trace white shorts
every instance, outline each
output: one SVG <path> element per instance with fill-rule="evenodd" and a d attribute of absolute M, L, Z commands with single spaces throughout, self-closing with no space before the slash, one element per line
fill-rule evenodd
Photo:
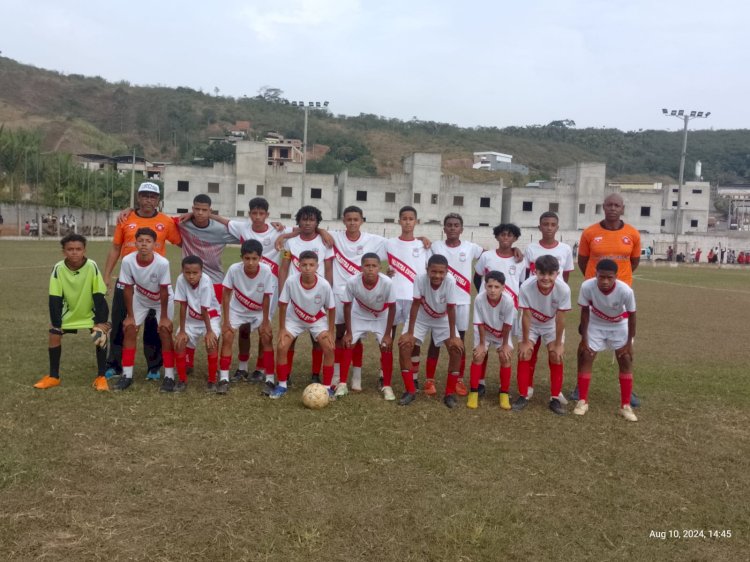
<path fill-rule="evenodd" d="M 435 347 L 440 347 L 445 341 L 451 337 L 447 320 L 439 325 L 434 325 L 422 322 L 418 319 L 416 320 L 414 330 L 414 336 L 420 346 L 424 343 L 426 337 L 428 332 L 431 332 L 432 342 Z M 459 337 L 457 329 L 452 337 Z"/>
<path fill-rule="evenodd" d="M 377 338 L 378 343 L 381 343 L 386 331 L 387 321 L 387 316 L 369 321 L 365 321 L 352 319 L 352 344 L 356 343 L 370 332 Z"/>
<path fill-rule="evenodd" d="M 547 345 L 554 342 L 556 338 L 556 325 L 554 321 L 549 321 L 550 326 L 544 325 L 540 325 L 532 323 L 529 330 L 529 340 L 533 345 L 541 338 L 542 344 Z M 565 340 L 565 334 L 563 330 L 563 332 L 561 340 L 563 344 Z"/>
<path fill-rule="evenodd" d="M 321 318 L 313 323 L 307 323 L 287 314 L 285 325 L 287 331 L 295 338 L 297 337 L 306 331 L 310 332 L 314 340 L 317 341 L 320 335 L 324 332 L 328 331 L 328 321 L 327 316 Z"/>
<path fill-rule="evenodd" d="M 400 299 L 396 301 L 396 310 L 394 322 L 394 326 L 398 326 L 400 324 L 404 324 L 408 327 L 410 311 L 414 299 Z"/>
<path fill-rule="evenodd" d="M 587 336 L 589 347 L 593 352 L 598 352 L 608 350 L 616 350 L 625 346 L 627 342 L 628 332 L 628 326 L 626 321 L 619 325 L 614 325 L 610 328 L 603 328 L 595 327 L 589 324 Z"/>
<path fill-rule="evenodd" d="M 150 301 L 147 303 L 140 299 L 134 296 L 133 301 L 133 313 L 136 326 L 142 326 L 150 310 L 154 310 L 156 315 L 157 322 L 159 322 L 161 311 L 161 303 L 158 301 Z M 174 304 L 173 295 L 170 287 L 168 304 L 167 309 L 167 314 L 170 321 L 173 317 L 174 311 Z"/>
<path fill-rule="evenodd" d="M 485 330 L 485 342 L 488 348 L 489 349 L 493 348 L 497 349 L 503 346 L 502 340 L 499 340 L 491 336 Z M 474 347 L 478 346 L 480 341 L 478 327 L 474 324 L 473 331 L 473 337 Z M 508 345 L 513 348 L 512 334 L 508 339 Z"/>
<path fill-rule="evenodd" d="M 455 311 L 456 329 L 460 332 L 466 332 L 469 326 L 470 306 L 469 304 L 460 304 L 455 306 Z"/>
<path fill-rule="evenodd" d="M 340 325 L 345 324 L 344 305 L 342 301 L 343 295 L 334 294 L 335 307 L 336 311 L 335 316 L 335 324 Z"/>
<path fill-rule="evenodd" d="M 251 312 L 245 313 L 239 313 L 231 309 L 229 310 L 229 323 L 232 329 L 236 329 L 245 324 L 249 324 L 249 328 L 250 332 L 254 331 L 260 326 L 263 317 L 262 312 L 252 313 Z"/>
<path fill-rule="evenodd" d="M 194 349 L 199 345 L 201 340 L 206 335 L 206 328 L 204 323 L 186 321 L 185 326 L 185 333 L 188 338 L 188 342 L 187 347 Z M 218 338 L 221 334 L 221 320 L 220 316 L 217 316 L 211 319 L 211 329 Z M 180 333 L 178 328 L 178 334 Z"/>

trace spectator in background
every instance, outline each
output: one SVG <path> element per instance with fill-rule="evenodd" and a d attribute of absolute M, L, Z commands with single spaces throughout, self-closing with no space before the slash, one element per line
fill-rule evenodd
<path fill-rule="evenodd" d="M 695 260 L 694 258 L 695 263 L 699 263 L 702 252 L 702 251 L 699 247 L 696 251 L 695 256 Z"/>
<path fill-rule="evenodd" d="M 25 235 L 27 235 L 27 237 L 30 233 L 30 229 L 31 229 L 29 221 L 27 221 L 25 222 L 24 231 Z"/>

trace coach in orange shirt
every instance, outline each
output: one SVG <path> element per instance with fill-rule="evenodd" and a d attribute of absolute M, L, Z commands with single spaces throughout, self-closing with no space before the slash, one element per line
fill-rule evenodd
<path fill-rule="evenodd" d="M 138 210 L 131 212 L 127 219 L 119 223 L 116 228 L 111 249 L 108 254 L 103 274 L 104 282 L 110 287 L 112 272 L 119 259 L 135 251 L 135 233 L 141 228 L 148 227 L 155 231 L 158 236 L 153 251 L 165 257 L 166 241 L 179 246 L 182 241 L 178 228 L 172 219 L 158 210 L 160 199 L 160 189 L 157 184 L 150 182 L 142 182 L 139 187 L 137 196 Z M 122 323 L 127 313 L 124 301 L 124 287 L 118 281 L 115 285 L 111 309 L 112 330 L 110 334 L 110 349 L 106 374 L 108 379 L 122 372 L 121 361 L 123 333 Z M 158 332 L 158 323 L 155 316 L 149 315 L 143 326 L 143 336 L 144 352 L 148 365 L 147 379 L 158 380 L 161 363 L 161 344 Z"/>

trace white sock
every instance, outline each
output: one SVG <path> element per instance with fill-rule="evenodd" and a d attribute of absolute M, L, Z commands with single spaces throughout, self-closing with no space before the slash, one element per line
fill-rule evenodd
<path fill-rule="evenodd" d="M 274 375 L 272 374 L 265 374 L 265 382 L 269 382 L 273 383 L 274 381 Z"/>
<path fill-rule="evenodd" d="M 277 385 L 283 388 L 287 388 L 287 381 L 279 381 Z"/>
<path fill-rule="evenodd" d="M 123 375 L 127 378 L 132 379 L 133 377 L 133 373 L 134 367 L 132 366 L 123 366 Z"/>
<path fill-rule="evenodd" d="M 227 370 L 220 370 L 219 372 L 220 380 L 228 380 L 229 378 L 229 371 Z"/>
<path fill-rule="evenodd" d="M 248 367 L 248 361 L 239 361 L 238 369 L 241 370 L 247 371 Z"/>
<path fill-rule="evenodd" d="M 485 385 L 485 378 L 481 378 L 483 379 L 480 379 L 479 384 L 481 385 Z"/>
<path fill-rule="evenodd" d="M 332 386 L 336 386 L 340 381 L 340 363 L 334 363 L 334 371 L 332 381 Z"/>
<path fill-rule="evenodd" d="M 164 374 L 165 378 L 173 379 L 174 381 L 174 368 L 166 368 L 165 366 L 165 369 Z"/>

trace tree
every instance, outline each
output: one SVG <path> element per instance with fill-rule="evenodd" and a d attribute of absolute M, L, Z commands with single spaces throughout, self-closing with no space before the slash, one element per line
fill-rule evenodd
<path fill-rule="evenodd" d="M 281 89 L 269 86 L 262 86 L 258 91 L 259 97 L 266 101 L 276 102 L 281 101 L 283 93 Z"/>

